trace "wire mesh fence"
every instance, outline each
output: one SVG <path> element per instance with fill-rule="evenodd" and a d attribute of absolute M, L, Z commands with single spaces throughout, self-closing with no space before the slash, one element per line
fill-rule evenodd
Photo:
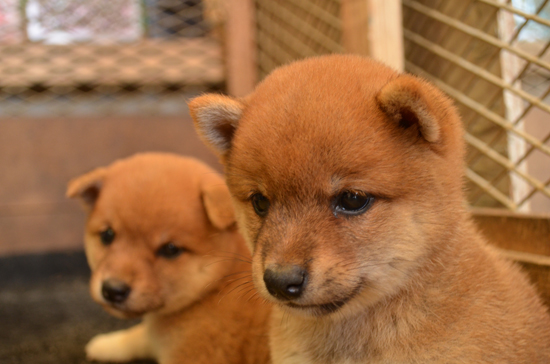
<path fill-rule="evenodd" d="M 431 80 L 455 100 L 465 124 L 468 149 L 467 189 L 470 203 L 478 207 L 497 207 L 517 211 L 550 211 L 550 62 L 550 5 L 548 0 L 402 0 L 406 64 L 406 70 Z M 277 66 L 299 58 L 321 54 L 343 52 L 342 41 L 341 0 L 256 0 L 258 71 L 261 79 Z"/>
<path fill-rule="evenodd" d="M 188 93 L 224 88 L 224 70 L 221 43 L 213 34 L 214 25 L 206 17 L 205 4 L 199 0 L 76 0 L 70 1 L 48 0 L 3 0 L 0 5 L 0 116 L 29 115 L 58 115 L 120 113 L 159 113 L 179 110 L 184 103 L 182 97 Z"/>
<path fill-rule="evenodd" d="M 264 77 L 276 67 L 294 60 L 306 57 L 332 53 L 339 53 L 344 50 L 341 43 L 342 29 L 340 15 L 340 0 L 255 0 L 256 12 L 256 21 L 258 57 L 258 70 L 260 79 Z"/>
<path fill-rule="evenodd" d="M 547 0 L 485 0 L 469 1 L 403 0 L 406 69 L 429 79 L 455 99 L 466 127 L 466 141 L 469 147 L 467 159 L 468 167 L 467 173 L 470 204 L 476 206 L 502 207 L 516 211 L 550 211 L 550 97 L 550 55 L 547 51 L 550 46 L 550 7 Z"/>
<path fill-rule="evenodd" d="M 5 0 L 0 3 L 0 115 L 46 115 L 114 113 L 181 113 L 185 96 L 192 92 L 224 89 L 224 63 L 221 43 L 208 16 L 208 4 L 198 0 L 72 0 Z M 517 211 L 550 211 L 550 28 L 550 0 L 403 0 L 406 70 L 429 79 L 455 100 L 466 126 L 468 197 L 472 206 L 499 207 Z M 296 59 L 323 54 L 343 52 L 342 0 L 254 0 L 255 8 L 258 72 L 261 79 L 276 67 Z"/>

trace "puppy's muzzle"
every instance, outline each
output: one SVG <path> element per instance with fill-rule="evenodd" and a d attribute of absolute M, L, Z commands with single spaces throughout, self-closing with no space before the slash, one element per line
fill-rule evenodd
<path fill-rule="evenodd" d="M 103 282 L 101 291 L 103 296 L 105 300 L 111 303 L 121 303 L 125 301 L 131 292 L 131 288 L 124 282 L 112 279 L 110 279 Z"/>
<path fill-rule="evenodd" d="M 276 298 L 282 300 L 292 300 L 300 297 L 304 291 L 307 283 L 307 271 L 302 267 L 295 265 L 281 265 L 275 264 L 267 267 L 263 277 L 266 287 L 269 293 Z"/>

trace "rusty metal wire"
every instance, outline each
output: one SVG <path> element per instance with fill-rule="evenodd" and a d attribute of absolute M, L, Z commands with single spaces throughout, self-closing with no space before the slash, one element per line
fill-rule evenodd
<path fill-rule="evenodd" d="M 258 63 L 260 78 L 264 77 L 276 67 L 300 58 L 330 53 L 339 53 L 343 51 L 341 40 L 340 0 L 255 0 L 256 12 Z"/>
<path fill-rule="evenodd" d="M 224 84 L 224 71 L 221 42 L 212 33 L 212 24 L 205 18 L 204 3 L 200 0 L 78 0 L 70 1 L 48 0 L 5 0 L 0 3 L 0 116 L 96 114 L 113 113 L 159 113 L 184 107 L 184 97 L 197 92 L 222 89 Z"/>
<path fill-rule="evenodd" d="M 550 59 L 550 5 L 548 0 L 525 0 L 521 1 L 487 0 L 448 1 L 440 0 L 403 0 L 406 69 L 430 80 L 456 100 L 466 127 L 466 141 L 469 146 L 467 180 L 470 201 L 473 206 L 503 207 L 515 211 L 550 211 Z"/>
<path fill-rule="evenodd" d="M 455 100 L 465 124 L 468 149 L 467 189 L 470 202 L 474 206 L 501 207 L 516 211 L 550 211 L 550 84 L 550 0 L 403 0 L 404 32 L 407 71 L 421 75 L 435 83 Z M 341 0 L 255 0 L 257 29 L 258 66 L 261 79 L 276 67 L 296 59 L 321 54 L 342 52 Z"/>

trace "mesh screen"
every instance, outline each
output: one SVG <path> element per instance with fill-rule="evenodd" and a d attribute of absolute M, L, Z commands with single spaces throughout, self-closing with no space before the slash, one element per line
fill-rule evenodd
<path fill-rule="evenodd" d="M 341 39 L 340 0 L 255 0 L 256 12 L 257 40 L 259 76 L 263 78 L 275 68 L 279 66 L 297 59 L 330 53 L 338 53 L 343 51 Z"/>
<path fill-rule="evenodd" d="M 205 5 L 199 0 L 71 0 L 3 0 L 0 5 L 0 116 L 29 115 L 80 115 L 114 113 L 160 113 L 181 111 L 184 95 L 201 91 L 222 89 L 224 82 L 224 69 L 220 40 L 212 34 L 213 24 L 205 18 Z"/>
<path fill-rule="evenodd" d="M 466 140 L 469 148 L 467 158 L 468 168 L 467 172 L 469 199 L 473 206 L 501 207 L 518 211 L 550 211 L 550 123 L 549 119 L 550 67 L 548 50 L 550 43 L 550 8 L 547 1 L 507 1 L 487 0 L 471 1 L 403 0 L 406 69 L 429 79 L 455 99 L 466 127 Z"/>

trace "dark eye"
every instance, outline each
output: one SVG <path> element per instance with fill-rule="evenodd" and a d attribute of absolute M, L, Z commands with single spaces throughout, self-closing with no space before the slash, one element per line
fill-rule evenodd
<path fill-rule="evenodd" d="M 348 191 L 344 191 L 336 197 L 334 206 L 335 212 L 337 212 L 349 215 L 356 215 L 360 214 L 364 212 L 371 206 L 374 201 L 374 197 L 363 193 Z"/>
<path fill-rule="evenodd" d="M 104 230 L 100 232 L 100 238 L 103 245 L 110 245 L 114 240 L 116 235 L 114 230 L 110 227 L 109 227 Z"/>
<path fill-rule="evenodd" d="M 270 203 L 268 199 L 260 193 L 256 193 L 251 196 L 251 198 L 252 204 L 257 215 L 261 216 L 262 217 L 266 216 L 269 208 L 270 207 Z"/>
<path fill-rule="evenodd" d="M 179 255 L 185 251 L 186 249 L 179 247 L 177 247 L 174 243 L 170 242 L 168 242 L 160 247 L 156 252 L 157 256 L 163 257 L 168 259 L 177 257 Z"/>

